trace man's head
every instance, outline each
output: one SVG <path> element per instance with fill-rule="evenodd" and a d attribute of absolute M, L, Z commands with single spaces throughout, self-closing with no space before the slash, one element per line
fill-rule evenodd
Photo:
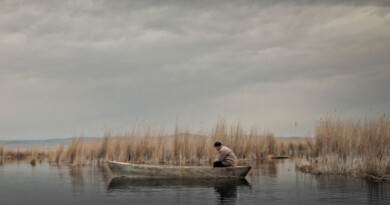
<path fill-rule="evenodd" d="M 214 146 L 218 152 L 221 148 L 222 146 L 222 143 L 218 141 L 214 143 Z"/>

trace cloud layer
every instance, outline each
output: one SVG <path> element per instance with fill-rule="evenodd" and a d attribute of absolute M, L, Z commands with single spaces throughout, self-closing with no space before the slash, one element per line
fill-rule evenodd
<path fill-rule="evenodd" d="M 283 136 L 302 135 L 311 131 L 316 120 L 337 109 L 344 116 L 360 117 L 368 113 L 384 113 L 390 110 L 390 53 L 390 4 L 386 1 L 325 1 L 269 1 L 151 1 L 0 1 L 0 139 L 23 138 L 45 138 L 68 137 L 73 135 L 100 136 L 107 129 L 125 129 L 143 120 L 159 127 L 172 128 L 176 121 L 183 125 L 211 125 L 220 116 L 232 122 L 240 121 L 247 126 L 255 125 Z"/>

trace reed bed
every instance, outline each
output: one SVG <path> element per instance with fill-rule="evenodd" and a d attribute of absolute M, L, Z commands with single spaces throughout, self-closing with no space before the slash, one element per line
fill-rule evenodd
<path fill-rule="evenodd" d="M 241 161 L 260 159 L 265 158 L 270 155 L 288 155 L 301 156 L 314 149 L 312 140 L 308 139 L 298 140 L 287 140 L 280 138 L 276 138 L 272 133 L 266 132 L 259 133 L 254 129 L 245 131 L 240 124 L 228 126 L 226 122 L 219 122 L 212 130 L 196 135 L 192 134 L 186 129 L 180 129 L 177 125 L 172 135 L 165 134 L 163 130 L 154 130 L 150 128 L 140 129 L 134 129 L 128 132 L 114 134 L 110 132 L 105 133 L 104 138 L 93 141 L 84 142 L 82 138 L 74 138 L 69 145 L 63 145 L 53 148 L 14 148 L 0 147 L 0 153 L 4 151 L 3 158 L 12 159 L 43 160 L 47 160 L 52 163 L 61 164 L 82 165 L 98 163 L 102 163 L 106 160 L 115 160 L 119 161 L 152 164 L 176 164 L 180 165 L 197 164 L 209 164 L 214 161 L 217 153 L 213 146 L 215 141 L 221 141 L 225 145 L 231 148 Z"/>
<path fill-rule="evenodd" d="M 390 180 L 390 120 L 388 116 L 384 115 L 376 119 L 368 118 L 361 120 L 356 119 L 342 120 L 335 117 L 328 117 L 321 120 L 315 125 L 315 138 L 288 139 L 275 137 L 271 132 L 259 132 L 255 129 L 246 130 L 239 124 L 228 126 L 226 122 L 220 122 L 212 129 L 196 135 L 192 134 L 186 129 L 182 129 L 176 126 L 173 134 L 169 135 L 162 130 L 148 128 L 140 129 L 134 129 L 128 132 L 117 133 L 107 132 L 102 139 L 86 142 L 81 138 L 74 138 L 70 144 L 51 148 L 12 148 L 0 144 L 0 161 L 5 160 L 28 160 L 33 166 L 38 161 L 46 160 L 56 164 L 85 165 L 89 164 L 102 163 L 106 160 L 151 164 L 204 165 L 213 162 L 217 154 L 213 146 L 214 141 L 220 141 L 232 149 L 240 161 L 264 159 L 270 156 L 296 156 L 296 164 L 302 171 L 321 173 L 348 174 L 382 180 Z"/>
<path fill-rule="evenodd" d="M 388 116 L 383 115 L 376 119 L 372 119 L 356 120 L 357 119 L 343 120 L 333 117 L 329 117 L 322 120 L 317 124 L 315 134 L 315 149 L 314 153 L 305 159 L 298 162 L 298 166 L 305 167 L 312 166 L 311 170 L 321 173 L 349 174 L 377 179 L 390 180 L 390 121 Z"/>
<path fill-rule="evenodd" d="M 4 150 L 4 145 L 2 144 L 0 144 L 0 159 L 3 158 Z"/>

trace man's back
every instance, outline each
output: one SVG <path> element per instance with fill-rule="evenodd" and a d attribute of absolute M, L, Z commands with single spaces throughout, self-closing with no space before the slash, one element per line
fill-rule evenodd
<path fill-rule="evenodd" d="M 223 145 L 219 151 L 219 160 L 217 161 L 221 161 L 223 165 L 228 166 L 235 166 L 237 162 L 237 159 L 235 155 L 231 149 Z"/>

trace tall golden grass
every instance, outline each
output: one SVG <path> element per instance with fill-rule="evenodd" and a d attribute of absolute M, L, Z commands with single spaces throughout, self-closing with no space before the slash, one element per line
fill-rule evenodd
<path fill-rule="evenodd" d="M 168 135 L 162 130 L 154 130 L 150 128 L 132 130 L 128 132 L 114 134 L 108 131 L 102 139 L 84 142 L 82 138 L 74 138 L 70 144 L 51 148 L 11 148 L 0 144 L 0 159 L 28 159 L 33 165 L 37 161 L 47 160 L 52 163 L 60 164 L 83 165 L 103 162 L 107 160 L 153 164 L 204 164 L 211 163 L 215 158 L 217 153 L 213 147 L 214 141 L 220 141 L 232 149 L 240 160 L 252 160 L 265 158 L 270 155 L 289 156 L 299 157 L 297 165 L 308 171 L 314 171 L 322 173 L 350 174 L 378 179 L 390 180 L 390 121 L 388 116 L 384 115 L 376 119 L 368 118 L 361 120 L 356 119 L 342 120 L 335 117 L 327 117 L 318 122 L 315 129 L 315 137 L 296 140 L 292 139 L 277 138 L 272 133 L 266 132 L 259 133 L 254 129 L 245 131 L 240 124 L 228 126 L 226 122 L 221 121 L 212 129 L 197 135 L 192 134 L 186 129 L 180 129 L 177 125 L 173 135 Z"/>
<path fill-rule="evenodd" d="M 365 176 L 378 179 L 390 179 L 390 121 L 388 116 L 383 115 L 376 119 L 355 120 L 357 119 L 343 120 L 332 117 L 328 117 L 322 120 L 317 124 L 315 134 L 315 151 L 306 164 L 311 164 L 315 171 L 325 173 L 350 174 L 361 176 Z"/>
<path fill-rule="evenodd" d="M 4 149 L 4 145 L 2 144 L 0 144 L 0 159 L 4 158 L 3 157 Z"/>
<path fill-rule="evenodd" d="M 140 129 L 135 129 L 129 132 L 114 134 L 110 132 L 106 133 L 103 138 L 95 141 L 84 142 L 82 138 L 74 138 L 70 144 L 52 148 L 4 148 L 4 153 L 3 158 L 14 159 L 27 159 L 42 160 L 46 159 L 50 162 L 60 164 L 62 163 L 76 165 L 82 165 L 96 163 L 100 163 L 106 160 L 114 160 L 126 162 L 131 162 L 153 164 L 205 164 L 213 162 L 217 153 L 213 146 L 215 141 L 221 141 L 225 145 L 232 149 L 240 160 L 251 160 L 265 158 L 269 155 L 289 155 L 300 156 L 308 153 L 314 151 L 314 145 L 313 141 L 309 139 L 299 140 L 286 140 L 281 138 L 277 138 L 271 133 L 265 132 L 259 133 L 254 129 L 249 131 L 245 131 L 240 124 L 228 126 L 226 122 L 220 122 L 211 130 L 198 135 L 191 134 L 188 130 L 175 127 L 174 135 L 166 135 L 163 130 L 154 130 L 150 128 Z"/>

